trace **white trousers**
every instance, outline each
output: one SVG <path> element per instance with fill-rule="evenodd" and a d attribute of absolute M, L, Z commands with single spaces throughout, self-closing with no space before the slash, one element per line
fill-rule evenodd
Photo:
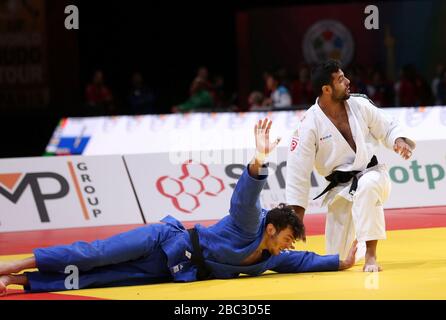
<path fill-rule="evenodd" d="M 356 256 L 356 261 L 364 259 L 366 250 L 366 241 L 386 239 L 385 222 L 383 204 L 388 198 L 391 190 L 391 183 L 387 170 L 371 170 L 364 173 L 360 178 L 358 182 L 358 187 L 353 197 L 349 200 L 340 196 L 336 196 L 328 205 L 328 213 L 326 219 L 326 248 L 327 254 L 339 254 L 341 259 L 345 259 L 354 240 L 358 239 L 358 250 Z M 349 184 L 346 188 L 350 188 Z"/>

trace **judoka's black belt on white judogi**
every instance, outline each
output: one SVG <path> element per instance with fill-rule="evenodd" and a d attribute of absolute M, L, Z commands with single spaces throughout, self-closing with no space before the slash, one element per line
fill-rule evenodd
<path fill-rule="evenodd" d="M 207 280 L 211 278 L 211 270 L 206 266 L 201 247 L 199 243 L 199 237 L 196 228 L 192 228 L 187 230 L 190 236 L 191 241 L 193 250 L 193 252 L 191 255 L 191 261 L 197 268 L 197 280 Z"/>
<path fill-rule="evenodd" d="M 358 182 L 357 174 L 362 171 L 341 171 L 335 170 L 328 176 L 324 178 L 328 181 L 330 181 L 329 185 L 324 189 L 324 191 L 315 198 L 313 200 L 317 199 L 338 185 L 342 183 L 346 183 L 353 179 L 349 192 L 352 196 L 357 190 Z M 371 160 L 367 166 L 369 168 L 377 165 L 378 163 L 377 157 L 374 155 Z"/>

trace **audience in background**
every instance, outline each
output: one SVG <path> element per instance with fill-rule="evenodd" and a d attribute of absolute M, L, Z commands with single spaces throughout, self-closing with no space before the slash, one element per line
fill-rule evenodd
<path fill-rule="evenodd" d="M 272 72 L 265 71 L 263 74 L 263 82 L 264 84 L 263 89 L 263 93 L 264 97 L 270 97 L 272 93 L 271 89 L 269 89 L 267 84 L 267 80 L 271 73 Z"/>
<path fill-rule="evenodd" d="M 371 81 L 366 87 L 366 91 L 369 98 L 379 107 L 390 107 L 394 105 L 394 101 L 392 85 L 388 83 L 380 71 L 376 70 L 377 71 L 372 71 L 373 73 L 371 77 Z"/>
<path fill-rule="evenodd" d="M 269 97 L 264 100 L 264 106 L 270 106 L 276 109 L 280 108 L 291 107 L 292 105 L 292 99 L 288 89 L 283 85 L 283 80 L 276 74 L 268 74 L 266 78 L 266 86 L 271 93 Z"/>
<path fill-rule="evenodd" d="M 443 80 L 446 69 L 444 65 L 442 64 L 438 64 L 436 68 L 436 71 L 435 76 L 431 83 L 431 90 L 433 95 L 434 103 L 435 104 L 445 104 L 444 99 L 441 98 L 440 93 L 441 88 L 441 83 Z"/>
<path fill-rule="evenodd" d="M 153 92 L 150 88 L 145 85 L 143 77 L 140 72 L 136 72 L 132 75 L 131 82 L 131 89 L 128 98 L 129 109 L 131 114 L 152 114 L 156 113 L 155 104 L 155 96 Z"/>
<path fill-rule="evenodd" d="M 273 72 L 264 72 L 263 77 L 264 87 L 259 90 L 252 91 L 245 103 L 237 101 L 237 93 L 226 92 L 224 77 L 219 74 L 215 74 L 211 77 L 207 66 L 202 66 L 197 69 L 196 75 L 190 87 L 190 96 L 188 100 L 171 108 L 171 112 L 247 111 L 260 111 L 290 108 L 307 108 L 314 103 L 315 98 L 311 83 L 311 66 L 302 63 L 295 74 L 290 76 L 285 68 L 281 68 Z M 446 68 L 442 63 L 437 66 L 436 73 L 430 84 L 417 71 L 413 65 L 408 64 L 403 67 L 397 81 L 393 82 L 387 79 L 382 70 L 369 66 L 352 65 L 344 69 L 350 81 L 350 91 L 368 95 L 378 107 L 384 107 L 446 105 Z M 107 115 L 116 110 L 115 103 L 111 90 L 107 87 L 102 70 L 97 70 L 94 74 L 91 83 L 87 85 L 85 95 L 89 115 Z M 153 91 L 144 82 L 141 72 L 136 72 L 132 75 L 130 91 L 122 110 L 129 110 L 131 114 L 153 114 L 158 113 L 155 107 L 156 98 Z"/>
<path fill-rule="evenodd" d="M 310 76 L 310 68 L 306 65 L 302 65 L 298 71 L 298 77 L 291 82 L 291 93 L 293 105 L 300 106 L 308 106 L 313 104 L 315 100 L 315 96 L 314 94 Z"/>
<path fill-rule="evenodd" d="M 432 96 L 431 91 L 427 83 L 417 72 L 414 65 L 408 64 L 403 67 L 400 74 L 400 79 L 394 85 L 396 97 L 395 106 L 418 106 L 422 105 L 424 106 L 432 104 Z"/>
<path fill-rule="evenodd" d="M 251 111 L 261 111 L 267 109 L 263 104 L 264 100 L 264 96 L 262 92 L 258 91 L 255 91 L 251 92 L 248 98 L 248 110 Z"/>
<path fill-rule="evenodd" d="M 192 83 L 190 89 L 190 98 L 185 102 L 172 108 L 172 112 L 179 112 L 202 111 L 210 111 L 214 105 L 212 96 L 209 90 L 209 86 L 204 79 L 200 77 L 196 77 Z"/>
<path fill-rule="evenodd" d="M 446 71 L 444 68 L 442 72 L 441 78 L 437 85 L 437 98 L 438 104 L 442 105 L 446 105 Z"/>
<path fill-rule="evenodd" d="M 211 90 L 212 89 L 212 85 L 210 81 L 209 80 L 209 72 L 207 67 L 203 66 L 202 66 L 198 68 L 196 78 L 195 76 L 194 81 L 198 78 L 202 80 L 203 82 L 203 84 L 207 90 Z"/>
<path fill-rule="evenodd" d="M 347 68 L 345 71 L 345 75 L 350 81 L 350 92 L 355 93 L 363 94 L 367 94 L 367 88 L 364 71 L 362 67 L 360 66 L 352 66 L 354 67 Z"/>
<path fill-rule="evenodd" d="M 103 73 L 101 70 L 96 70 L 93 76 L 91 83 L 87 85 L 85 93 L 86 102 L 87 106 L 87 113 L 89 114 L 96 115 L 107 114 L 111 112 L 114 108 L 113 103 L 113 96 L 110 89 L 106 86 Z"/>
<path fill-rule="evenodd" d="M 223 76 L 219 75 L 217 75 L 213 77 L 213 81 L 211 85 L 211 93 L 213 100 L 215 109 L 224 109 L 224 108 L 229 106 L 229 101 L 228 103 L 227 99 L 224 86 L 224 80 Z"/>

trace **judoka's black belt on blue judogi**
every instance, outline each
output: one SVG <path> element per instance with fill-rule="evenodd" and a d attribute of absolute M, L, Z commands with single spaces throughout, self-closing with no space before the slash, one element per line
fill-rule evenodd
<path fill-rule="evenodd" d="M 196 228 L 192 228 L 187 230 L 190 236 L 191 241 L 193 250 L 193 252 L 191 255 L 191 261 L 197 268 L 197 280 L 207 280 L 211 278 L 211 270 L 206 266 L 205 262 L 199 242 L 199 237 Z"/>
<path fill-rule="evenodd" d="M 356 175 L 362 171 L 341 171 L 335 170 L 328 176 L 324 178 L 331 183 L 324 189 L 324 191 L 315 198 L 313 200 L 317 199 L 338 185 L 342 183 L 346 183 L 353 179 L 349 192 L 352 196 L 356 192 L 358 184 L 358 179 Z M 371 160 L 367 166 L 369 168 L 377 165 L 378 163 L 377 157 L 374 155 Z"/>

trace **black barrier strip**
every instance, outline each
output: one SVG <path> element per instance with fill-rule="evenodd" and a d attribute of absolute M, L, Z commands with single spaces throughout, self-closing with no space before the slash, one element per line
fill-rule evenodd
<path fill-rule="evenodd" d="M 130 183 L 134 193 L 138 206 L 140 210 L 140 211 L 144 224 L 147 224 L 142 208 L 135 188 L 129 171 L 128 168 L 126 161 L 124 156 L 122 156 L 123 161 L 129 178 Z"/>

